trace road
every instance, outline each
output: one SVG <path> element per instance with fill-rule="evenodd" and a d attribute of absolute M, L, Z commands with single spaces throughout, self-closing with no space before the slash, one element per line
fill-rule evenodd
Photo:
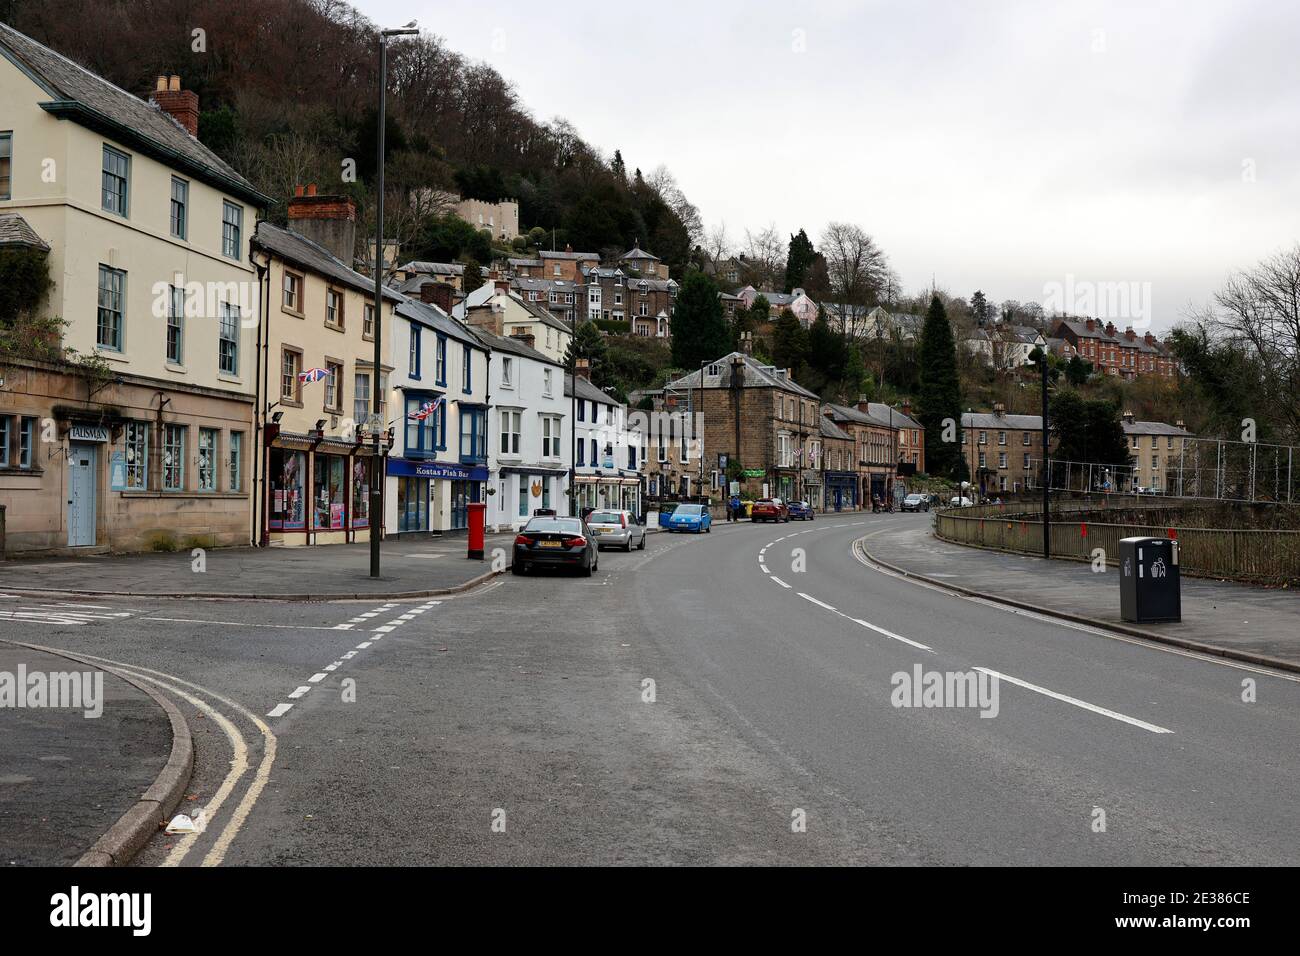
<path fill-rule="evenodd" d="M 899 579 L 867 565 L 854 542 L 899 527 L 925 528 L 927 515 L 844 515 L 803 524 L 718 526 L 707 536 L 652 535 L 645 552 L 604 553 L 594 578 L 504 577 L 468 594 L 438 601 L 301 603 L 105 599 L 102 617 L 71 618 L 27 600 L 0 598 L 3 637 L 119 662 L 182 704 L 196 736 L 196 768 L 186 808 L 205 811 L 205 832 L 184 838 L 157 836 L 136 865 L 597 864 L 1292 864 L 1299 863 L 1300 683 L 1293 678 L 1092 632 Z M 924 671 L 965 672 L 978 667 L 999 675 L 996 717 L 971 707 L 900 708 L 891 704 L 894 674 Z M 1245 680 L 1256 682 L 1256 702 L 1242 701 Z"/>

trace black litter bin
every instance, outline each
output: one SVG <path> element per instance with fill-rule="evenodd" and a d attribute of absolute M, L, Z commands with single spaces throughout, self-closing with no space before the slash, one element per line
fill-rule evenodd
<path fill-rule="evenodd" d="M 1181 620 L 1181 604 L 1177 541 L 1169 538 L 1143 537 L 1131 537 L 1120 540 L 1120 553 L 1121 617 L 1126 622 L 1165 622 Z"/>

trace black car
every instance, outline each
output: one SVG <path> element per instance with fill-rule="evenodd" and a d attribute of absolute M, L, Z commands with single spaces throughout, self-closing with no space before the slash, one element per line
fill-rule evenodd
<path fill-rule="evenodd" d="M 588 577 L 598 569 L 598 549 L 593 535 L 580 518 L 539 516 L 530 519 L 517 535 L 513 549 L 512 574 L 521 575 L 541 566 L 575 568 Z"/>

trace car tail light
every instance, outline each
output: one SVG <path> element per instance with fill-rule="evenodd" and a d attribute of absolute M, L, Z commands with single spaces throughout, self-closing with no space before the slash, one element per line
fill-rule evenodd
<path fill-rule="evenodd" d="M 587 543 L 586 538 L 581 536 L 564 537 L 563 542 L 564 546 L 569 548 L 584 547 Z"/>
<path fill-rule="evenodd" d="M 622 529 L 627 527 L 627 518 L 626 514 L 620 514 L 620 521 Z"/>
<path fill-rule="evenodd" d="M 516 538 L 514 543 L 517 545 L 530 546 L 534 545 L 534 539 L 520 533 Z"/>

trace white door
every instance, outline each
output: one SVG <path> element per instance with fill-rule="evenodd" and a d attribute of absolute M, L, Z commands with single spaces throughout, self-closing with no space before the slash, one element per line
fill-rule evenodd
<path fill-rule="evenodd" d="M 71 444 L 69 452 L 68 501 L 67 507 L 68 545 L 72 547 L 96 545 L 96 500 L 97 446 L 85 444 Z"/>

